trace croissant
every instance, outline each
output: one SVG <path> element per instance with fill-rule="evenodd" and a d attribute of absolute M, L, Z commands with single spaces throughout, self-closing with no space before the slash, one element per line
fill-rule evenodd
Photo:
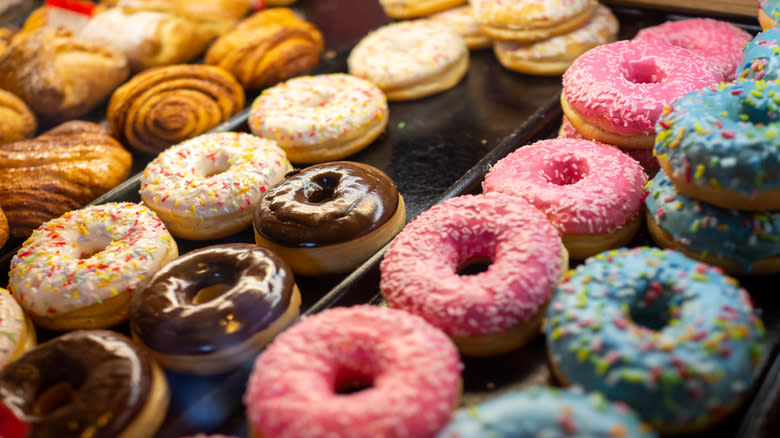
<path fill-rule="evenodd" d="M 258 90 L 308 71 L 318 64 L 323 47 L 323 37 L 315 26 L 297 17 L 292 10 L 285 8 L 275 8 L 259 12 L 241 22 L 233 29 L 215 41 L 206 53 L 205 62 L 212 65 L 217 65 L 233 73 L 246 89 Z"/>
<path fill-rule="evenodd" d="M 32 137 L 35 133 L 37 129 L 37 122 L 35 116 L 26 104 L 14 94 L 4 90 L 0 89 L 0 144 L 26 139 Z"/>
<path fill-rule="evenodd" d="M 107 119 L 112 133 L 121 143 L 148 154 L 156 154 L 172 145 L 210 130 L 239 112 L 245 105 L 245 95 L 241 86 L 230 73 L 218 67 L 205 65 L 175 65 L 155 68 L 139 73 L 114 92 L 108 104 Z"/>
<path fill-rule="evenodd" d="M 42 28 L 16 35 L 7 49 L 0 57 L 0 87 L 15 94 L 27 103 L 40 120 L 53 124 L 82 116 L 103 102 L 117 86 L 126 80 L 129 74 L 128 64 L 124 55 L 101 46 L 75 39 L 69 30 Z"/>
<path fill-rule="evenodd" d="M 39 225 L 68 211 L 79 208 L 111 189 L 127 178 L 130 172 L 132 161 L 130 153 L 111 137 L 106 129 L 90 122 L 72 121 L 63 124 L 33 139 L 0 145 L 0 206 L 4 211 L 10 225 L 11 235 L 21 238 L 28 236 Z"/>

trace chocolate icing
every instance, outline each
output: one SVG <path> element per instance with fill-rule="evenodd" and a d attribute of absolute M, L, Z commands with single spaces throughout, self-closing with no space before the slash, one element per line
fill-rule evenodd
<path fill-rule="evenodd" d="M 6 366 L 0 373 L 0 399 L 18 416 L 30 425 L 29 436 L 39 438 L 53 437 L 60 438 L 80 438 L 86 436 L 97 438 L 118 436 L 135 418 L 145 405 L 152 383 L 152 370 L 148 357 L 131 340 L 120 334 L 105 330 L 84 331 L 67 333 L 38 346 Z M 47 390 L 58 384 L 70 386 L 73 390 L 72 397 L 67 402 L 50 412 L 36 412 L 36 400 Z"/>
<path fill-rule="evenodd" d="M 257 232 L 271 242 L 290 247 L 311 247 L 349 241 L 369 233 L 390 219 L 398 206 L 398 191 L 392 180 L 380 170 L 368 165 L 354 162 L 338 161 L 310 166 L 291 176 L 274 187 L 263 197 L 254 213 L 254 227 Z"/>
<path fill-rule="evenodd" d="M 190 355 L 209 354 L 246 341 L 258 332 L 266 328 L 283 314 L 289 306 L 294 284 L 293 274 L 288 265 L 271 251 L 253 244 L 236 243 L 211 246 L 192 251 L 170 262 L 154 274 L 137 292 L 132 301 L 129 316 L 133 332 L 147 347 L 165 354 Z M 221 284 L 229 288 L 211 300 L 199 303 L 193 301 L 202 289 Z"/>

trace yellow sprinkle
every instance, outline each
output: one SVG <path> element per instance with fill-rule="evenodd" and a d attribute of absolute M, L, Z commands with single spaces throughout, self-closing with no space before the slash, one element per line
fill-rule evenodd
<path fill-rule="evenodd" d="M 703 164 L 699 164 L 697 167 L 694 177 L 697 179 L 700 179 L 703 175 L 706 169 L 704 165 Z"/>
<path fill-rule="evenodd" d="M 709 181 L 710 184 L 715 190 L 720 191 L 721 191 L 721 187 L 719 183 L 716 179 L 712 178 Z"/>
<path fill-rule="evenodd" d="M 671 135 L 671 131 L 669 130 L 664 130 L 659 132 L 658 132 L 656 136 L 656 142 L 661 142 L 665 140 Z"/>
<path fill-rule="evenodd" d="M 78 290 L 74 290 L 73 294 L 73 298 L 76 299 L 80 298 L 79 297 Z"/>
<path fill-rule="evenodd" d="M 82 224 L 84 223 L 80 224 L 80 229 L 83 235 L 89 235 L 89 232 L 84 224 Z"/>

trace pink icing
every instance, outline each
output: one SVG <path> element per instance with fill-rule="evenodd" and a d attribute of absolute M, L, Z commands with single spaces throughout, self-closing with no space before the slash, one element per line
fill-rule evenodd
<path fill-rule="evenodd" d="M 703 58 L 686 49 L 660 42 L 620 41 L 593 48 L 576 59 L 563 76 L 563 95 L 571 107 L 582 117 L 608 131 L 628 135 L 654 133 L 655 124 L 664 106 L 689 92 L 721 82 L 724 78 L 718 69 Z"/>
<path fill-rule="evenodd" d="M 390 246 L 381 264 L 380 288 L 389 305 L 418 315 L 453 336 L 466 336 L 496 334 L 518 325 L 532 317 L 549 298 L 561 272 L 561 240 L 558 233 L 541 212 L 519 198 L 498 194 L 458 196 L 423 212 L 403 229 Z M 487 270 L 473 275 L 459 275 L 458 270 L 473 261 L 487 258 L 492 261 Z"/>
<path fill-rule="evenodd" d="M 348 308 L 332 308 L 305 319 L 281 334 L 258 358 L 251 373 L 244 399 L 250 424 L 258 436 L 282 438 L 348 437 L 433 437 L 447 422 L 458 400 L 461 363 L 456 347 L 445 334 L 413 315 L 393 309 L 365 305 Z M 337 389 L 351 384 L 367 384 L 368 388 L 349 394 L 338 394 Z"/>
<path fill-rule="evenodd" d="M 662 42 L 685 48 L 698 54 L 720 69 L 726 81 L 734 80 L 737 66 L 740 61 L 744 47 L 752 38 L 751 34 L 727 22 L 706 18 L 694 18 L 677 21 L 672 21 L 640 30 L 635 37 L 634 41 Z"/>
<path fill-rule="evenodd" d="M 625 225 L 637 215 L 641 210 L 647 176 L 639 163 L 616 148 L 588 140 L 560 138 L 541 141 L 519 148 L 495 164 L 485 177 L 482 186 L 484 193 L 497 192 L 524 198 L 544 212 L 552 223 L 566 235 L 589 235 L 610 233 Z"/>

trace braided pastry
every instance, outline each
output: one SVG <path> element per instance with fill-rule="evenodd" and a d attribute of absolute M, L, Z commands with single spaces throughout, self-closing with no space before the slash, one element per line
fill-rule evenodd
<path fill-rule="evenodd" d="M 4 90 L 0 89 L 0 144 L 26 139 L 31 137 L 35 134 L 37 127 L 37 122 L 35 116 L 26 104 L 14 94 Z"/>
<path fill-rule="evenodd" d="M 88 203 L 126 179 L 130 171 L 132 158 L 130 154 L 100 126 L 90 122 L 72 121 L 63 124 L 33 139 L 0 145 L 0 206 L 4 211 L 10 225 L 11 234 L 15 237 L 24 238 L 42 223 Z"/>
<path fill-rule="evenodd" d="M 246 89 L 257 90 L 277 83 L 298 75 L 305 73 L 318 64 L 323 47 L 323 37 L 315 26 L 297 17 L 292 10 L 285 8 L 275 8 L 259 12 L 241 22 L 233 29 L 215 41 L 206 53 L 205 60 L 207 64 L 217 65 L 233 73 Z"/>
<path fill-rule="evenodd" d="M 150 69 L 136 75 L 114 92 L 107 109 L 107 117 L 112 133 L 121 143 L 148 154 L 156 154 L 172 145 L 206 132 L 236 114 L 245 106 L 245 96 L 242 87 L 230 73 L 218 67 L 203 65 L 175 65 Z"/>

